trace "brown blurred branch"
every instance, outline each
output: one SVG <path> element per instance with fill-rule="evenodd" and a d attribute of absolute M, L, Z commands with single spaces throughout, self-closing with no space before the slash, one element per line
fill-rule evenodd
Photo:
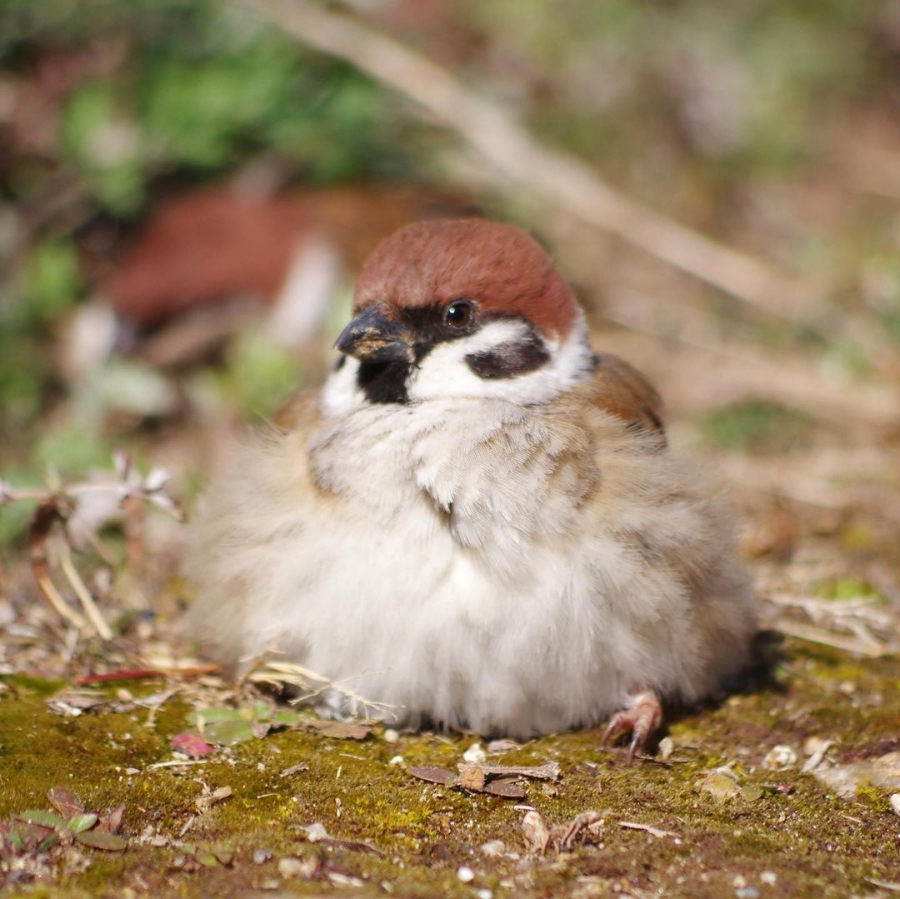
<path fill-rule="evenodd" d="M 801 302 L 812 291 L 808 285 L 780 274 L 762 262 L 727 247 L 673 221 L 626 196 L 604 183 L 586 163 L 568 154 L 539 144 L 500 107 L 461 84 L 450 72 L 393 39 L 379 33 L 357 18 L 329 10 L 311 0 L 236 0 L 234 4 L 255 17 L 267 19 L 311 47 L 347 61 L 375 79 L 416 102 L 425 111 L 458 134 L 489 164 L 495 175 L 579 218 L 584 223 L 602 229 L 741 300 L 752 302 L 780 317 L 789 317 L 792 301 Z"/>

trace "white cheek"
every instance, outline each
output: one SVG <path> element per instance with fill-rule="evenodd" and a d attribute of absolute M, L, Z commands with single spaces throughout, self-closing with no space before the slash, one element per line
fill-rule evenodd
<path fill-rule="evenodd" d="M 357 377 L 360 364 L 358 360 L 345 355 L 343 363 L 339 369 L 332 372 L 323 385 L 321 396 L 321 411 L 327 416 L 345 414 L 361 407 L 367 403 L 365 395 L 359 387 Z"/>
<path fill-rule="evenodd" d="M 572 332 L 564 342 L 547 341 L 545 345 L 551 357 L 547 363 L 534 371 L 509 378 L 483 378 L 474 373 L 466 362 L 466 356 L 489 351 L 500 345 L 526 336 L 529 327 L 520 321 L 493 321 L 473 335 L 437 345 L 422 361 L 418 369 L 414 370 L 409 387 L 409 400 L 424 400 L 454 396 L 499 399 L 522 404 L 542 403 L 551 400 L 574 383 L 584 378 L 593 368 L 593 354 L 587 342 L 585 324 L 581 317 Z"/>

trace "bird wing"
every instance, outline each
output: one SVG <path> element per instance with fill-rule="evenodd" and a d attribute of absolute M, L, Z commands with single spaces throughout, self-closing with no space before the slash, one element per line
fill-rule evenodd
<path fill-rule="evenodd" d="M 663 421 L 663 402 L 655 388 L 630 364 L 612 354 L 598 354 L 596 369 L 590 385 L 592 404 L 635 427 L 664 437 L 665 433 Z"/>

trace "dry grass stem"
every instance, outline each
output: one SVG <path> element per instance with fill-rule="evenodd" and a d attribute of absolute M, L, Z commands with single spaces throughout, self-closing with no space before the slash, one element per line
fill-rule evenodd
<path fill-rule="evenodd" d="M 816 597 L 773 594 L 763 598 L 768 607 L 773 607 L 765 617 L 766 626 L 792 637 L 873 658 L 881 657 L 900 652 L 900 644 L 897 640 L 898 623 L 896 614 L 886 607 L 880 607 L 878 599 L 871 597 L 860 597 L 843 600 L 827 599 Z M 798 621 L 786 614 L 791 611 L 798 611 L 806 615 L 812 624 Z M 875 635 L 873 630 L 880 632 L 884 638 Z"/>
<path fill-rule="evenodd" d="M 373 718 L 384 718 L 398 707 L 367 699 L 346 686 L 346 682 L 336 682 L 297 664 L 266 659 L 262 658 L 253 664 L 243 680 L 257 684 L 265 684 L 276 687 L 292 686 L 304 692 L 291 701 L 296 704 L 308 703 L 312 700 L 332 691 L 341 696 L 348 702 L 351 716 L 362 717 L 366 722 Z"/>
<path fill-rule="evenodd" d="M 90 592 L 79 574 L 72 561 L 71 550 L 67 542 L 63 541 L 61 545 L 60 556 L 60 566 L 74 592 L 78 598 L 88 619 L 96 632 L 104 640 L 110 640 L 113 636 L 113 632 L 103 617 Z"/>
<path fill-rule="evenodd" d="M 163 469 L 152 469 L 145 478 L 136 473 L 130 457 L 118 450 L 113 457 L 118 478 L 114 481 L 87 482 L 64 485 L 53 471 L 47 473 L 47 488 L 13 488 L 8 482 L 0 481 L 0 505 L 15 502 L 38 502 L 29 526 L 28 535 L 29 554 L 33 576 L 42 594 L 57 614 L 81 631 L 90 625 L 105 642 L 113 638 L 113 633 L 74 564 L 71 551 L 73 538 L 69 526 L 79 509 L 78 498 L 95 493 L 111 493 L 118 497 L 120 507 L 128 508 L 131 519 L 145 502 L 166 510 L 180 521 L 182 517 L 181 505 L 164 491 L 168 476 Z M 61 536 L 58 563 L 63 574 L 84 609 L 85 617 L 71 607 L 57 589 L 51 577 L 47 551 L 48 540 L 55 529 Z M 87 539 L 104 561 L 109 562 L 97 534 L 89 528 L 85 531 Z"/>

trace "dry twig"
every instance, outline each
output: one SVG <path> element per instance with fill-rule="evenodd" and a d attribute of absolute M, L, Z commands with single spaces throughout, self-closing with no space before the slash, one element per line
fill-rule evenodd
<path fill-rule="evenodd" d="M 605 184 L 587 164 L 565 153 L 538 144 L 505 110 L 462 85 L 451 73 L 397 41 L 378 33 L 357 19 L 330 10 L 308 0 L 235 0 L 235 5 L 251 15 L 266 18 L 308 46 L 344 60 L 413 101 L 429 115 L 462 137 L 490 168 L 493 177 L 504 180 L 589 224 L 619 237 L 634 246 L 742 300 L 753 301 L 780 318 L 786 315 L 786 303 L 810 293 L 806 287 L 781 275 L 763 263 L 724 246 L 649 209 Z"/>
<path fill-rule="evenodd" d="M 788 636 L 872 658 L 878 658 L 900 651 L 895 635 L 897 631 L 897 616 L 888 609 L 880 607 L 874 597 L 859 597 L 843 600 L 835 600 L 806 596 L 790 596 L 786 594 L 771 594 L 763 598 L 767 605 L 774 608 L 766 622 L 767 626 Z M 797 621 L 785 614 L 792 611 L 802 612 L 812 624 Z M 883 640 L 873 630 L 885 636 Z"/>

